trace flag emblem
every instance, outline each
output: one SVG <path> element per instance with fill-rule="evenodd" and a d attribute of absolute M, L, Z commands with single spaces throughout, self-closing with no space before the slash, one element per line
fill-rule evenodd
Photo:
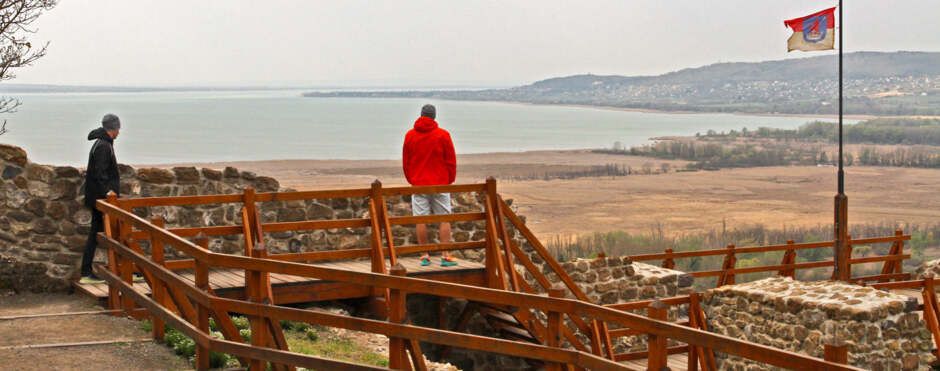
<path fill-rule="evenodd" d="M 834 49 L 834 32 L 835 22 L 834 11 L 834 7 L 807 16 L 784 21 L 785 26 L 793 30 L 793 33 L 788 40 L 788 51 L 799 50 L 804 51 L 827 50 Z"/>

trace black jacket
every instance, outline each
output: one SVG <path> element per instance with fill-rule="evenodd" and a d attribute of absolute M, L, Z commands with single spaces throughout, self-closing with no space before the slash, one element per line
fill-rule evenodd
<path fill-rule="evenodd" d="M 119 192 L 119 173 L 116 159 L 113 147 L 113 139 L 109 136 L 104 128 L 99 128 L 90 132 L 87 139 L 95 141 L 90 151 L 88 163 L 86 170 L 85 187 L 85 205 L 93 209 L 95 200 L 105 198 L 109 191 L 114 191 L 117 195 Z"/>

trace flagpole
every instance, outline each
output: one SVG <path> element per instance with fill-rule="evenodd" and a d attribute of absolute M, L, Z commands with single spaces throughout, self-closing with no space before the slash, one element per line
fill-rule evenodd
<path fill-rule="evenodd" d="M 843 51 L 844 47 L 843 42 L 844 24 L 843 17 L 842 0 L 839 0 L 838 9 L 839 13 L 838 17 L 839 51 L 839 68 L 838 72 L 839 82 L 839 105 L 838 132 L 839 138 L 837 187 L 838 192 L 834 201 L 834 263 L 833 278 L 842 281 L 850 281 L 851 275 L 849 261 L 851 253 L 848 243 L 847 202 L 847 197 L 844 192 L 843 145 Z"/>
<path fill-rule="evenodd" d="M 838 20 L 839 24 L 839 107 L 839 116 L 838 120 L 839 130 L 839 150 L 838 173 L 838 194 L 844 194 L 844 181 L 843 158 L 843 22 L 842 0 L 839 0 L 838 8 L 839 12 Z"/>

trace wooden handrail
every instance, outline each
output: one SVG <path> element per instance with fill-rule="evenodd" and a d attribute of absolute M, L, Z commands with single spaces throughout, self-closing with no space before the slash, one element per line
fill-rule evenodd
<path fill-rule="evenodd" d="M 144 197 L 121 199 L 122 205 L 131 208 L 162 206 L 180 206 L 213 204 L 226 203 L 242 203 L 242 198 L 241 194 L 221 194 L 219 195 L 204 195 L 182 196 L 150 197 Z"/>
<path fill-rule="evenodd" d="M 628 256 L 634 261 L 640 261 L 687 258 L 691 257 L 720 256 L 724 255 L 728 252 L 726 248 L 677 252 L 667 253 L 643 254 L 632 255 Z M 832 247 L 835 241 L 823 241 L 821 242 L 772 245 L 762 246 L 740 247 L 735 247 L 735 254 L 757 253 L 779 251 L 810 249 L 826 247 Z M 850 241 L 852 245 L 883 243 L 893 242 L 901 240 L 911 240 L 911 235 L 901 235 L 903 236 L 880 237 L 860 239 L 854 239 Z"/>
<path fill-rule="evenodd" d="M 285 192 L 278 192 L 258 193 L 256 197 L 256 202 L 267 202 L 290 201 L 304 200 L 323 199 L 350 198 L 364 198 L 369 196 L 370 188 L 361 188 L 359 189 L 323 190 Z"/>
<path fill-rule="evenodd" d="M 668 253 L 642 254 L 630 255 L 631 260 L 637 261 L 660 260 L 670 258 L 674 259 L 694 257 L 715 256 L 722 256 L 728 253 L 727 248 L 690 251 L 684 251 Z M 831 247 L 833 243 L 831 240 L 824 242 L 817 242 L 794 244 L 790 245 L 786 244 L 776 245 L 745 247 L 735 247 L 735 254 L 756 253 L 777 251 L 808 249 L 827 247 Z"/>
<path fill-rule="evenodd" d="M 591 302 L 587 296 L 573 280 L 536 237 L 533 232 L 529 229 L 522 220 L 509 206 L 504 200 L 500 200 L 503 204 L 504 216 L 508 218 L 513 226 L 526 238 L 534 250 L 552 269 L 558 276 L 565 285 L 574 295 L 578 299 L 587 302 Z"/>
<path fill-rule="evenodd" d="M 690 303 L 690 298 L 687 294 L 683 296 L 676 296 L 667 298 L 636 301 L 626 303 L 608 304 L 603 306 L 610 308 L 623 311 L 643 309 L 647 307 L 655 301 L 659 301 L 668 306 L 676 306 Z"/>
<path fill-rule="evenodd" d="M 402 225 L 425 224 L 448 222 L 475 221 L 482 221 L 486 219 L 486 214 L 482 212 L 469 212 L 467 213 L 458 213 L 435 215 L 411 216 L 396 216 L 388 218 L 391 225 Z"/>
<path fill-rule="evenodd" d="M 485 184 L 474 184 L 457 184 L 447 185 L 425 186 L 390 187 L 383 188 L 381 193 L 385 196 L 394 196 L 420 194 L 447 193 L 485 192 Z"/>

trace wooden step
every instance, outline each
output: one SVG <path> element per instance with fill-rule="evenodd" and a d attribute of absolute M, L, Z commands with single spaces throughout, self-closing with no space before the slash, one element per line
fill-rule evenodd
<path fill-rule="evenodd" d="M 510 314 L 516 313 L 519 309 L 518 307 L 512 306 L 499 305 L 495 304 L 480 302 L 475 302 L 479 307 L 492 309 L 492 310 Z"/>
<path fill-rule="evenodd" d="M 538 341 L 531 336 L 528 331 L 517 327 L 509 326 L 503 326 L 498 329 L 500 333 L 505 339 L 512 340 L 528 342 L 538 344 Z"/>
<path fill-rule="evenodd" d="M 489 320 L 498 321 L 512 326 L 519 327 L 523 327 L 516 318 L 511 315 L 504 312 L 493 310 L 489 308 L 480 308 L 480 313 L 484 315 Z"/>

